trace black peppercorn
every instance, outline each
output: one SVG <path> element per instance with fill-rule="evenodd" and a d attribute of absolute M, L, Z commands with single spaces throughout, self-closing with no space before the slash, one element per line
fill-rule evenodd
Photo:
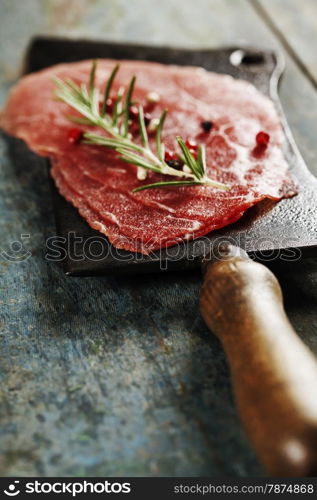
<path fill-rule="evenodd" d="M 182 160 L 170 160 L 166 161 L 167 165 L 170 166 L 170 167 L 178 170 L 182 169 L 182 168 L 184 164 Z"/>
<path fill-rule="evenodd" d="M 201 127 L 203 128 L 204 132 L 210 132 L 213 127 L 213 122 L 211 121 L 204 121 L 202 122 L 201 123 Z"/>

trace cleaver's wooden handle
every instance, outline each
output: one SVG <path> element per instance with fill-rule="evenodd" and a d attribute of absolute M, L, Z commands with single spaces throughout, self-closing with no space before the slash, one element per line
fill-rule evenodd
<path fill-rule="evenodd" d="M 282 293 L 277 279 L 266 267 L 249 259 L 245 253 L 235 247 L 228 245 L 222 249 L 221 257 L 205 263 L 204 281 L 200 298 L 201 313 L 209 328 L 215 333 L 222 343 L 226 353 L 230 367 L 236 400 L 243 424 L 258 456 L 269 474 L 280 476 L 317 476 L 317 360 L 295 333 L 284 311 Z"/>

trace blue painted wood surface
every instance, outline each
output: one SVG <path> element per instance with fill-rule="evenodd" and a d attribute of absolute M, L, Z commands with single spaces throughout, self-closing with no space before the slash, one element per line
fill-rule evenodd
<path fill-rule="evenodd" d="M 253 475 L 262 473 L 241 429 L 232 398 L 228 370 L 221 347 L 202 322 L 198 312 L 198 296 L 201 280 L 199 272 L 176 273 L 125 278 L 67 278 L 59 265 L 45 260 L 45 240 L 56 233 L 45 163 L 33 154 L 20 142 L 0 135 L 0 211 L 1 215 L 0 302 L 1 357 L 0 370 L 0 418 L 1 422 L 0 459 L 0 475 L 234 475 Z M 177 8 L 179 2 L 168 0 L 158 2 L 120 0 L 108 1 L 1 0 L 1 72 L 0 97 L 3 102 L 8 89 L 19 74 L 24 49 L 33 34 L 57 34 L 126 41 L 208 47 L 245 41 L 268 47 L 281 45 L 253 7 L 246 1 L 201 0 L 182 2 L 182 9 Z M 284 289 L 288 313 L 299 334 L 317 354 L 316 326 L 317 260 L 309 259 L 295 264 L 273 265 Z M 281 95 L 286 112 L 306 161 L 316 174 L 315 126 L 317 99 L 314 87 L 294 62 L 286 55 L 288 64 Z M 21 262 L 11 260 L 22 255 L 25 250 L 32 255 Z M 25 249 L 18 249 L 18 241 L 23 241 Z"/>

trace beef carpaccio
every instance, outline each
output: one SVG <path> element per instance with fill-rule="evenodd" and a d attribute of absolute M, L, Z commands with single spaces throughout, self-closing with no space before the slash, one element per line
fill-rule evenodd
<path fill-rule="evenodd" d="M 161 180 L 163 176 L 150 171 L 146 180 L 137 180 L 137 166 L 123 162 L 115 151 L 105 147 L 84 144 L 70 139 L 74 127 L 67 116 L 74 114 L 67 104 L 56 100 L 52 78 L 71 79 L 78 83 L 88 83 L 91 61 L 58 65 L 24 77 L 12 90 L 1 116 L 1 127 L 8 133 L 23 139 L 34 152 L 51 159 L 52 167 L 51 173 L 61 194 L 76 207 L 91 226 L 106 235 L 112 244 L 118 248 L 147 254 L 157 249 L 174 245 L 178 242 L 198 237 L 237 221 L 248 208 L 266 198 L 277 200 L 297 193 L 282 152 L 283 134 L 278 115 L 272 102 L 248 82 L 234 79 L 230 76 L 212 73 L 198 67 L 185 67 L 138 61 L 120 61 L 120 68 L 113 87 L 115 93 L 122 85 L 126 88 L 133 74 L 137 79 L 133 98 L 146 108 L 149 94 L 154 92 L 159 98 L 150 108 L 151 119 L 158 117 L 164 108 L 169 110 L 163 131 L 163 141 L 168 151 L 176 151 L 175 137 L 179 136 L 206 145 L 207 168 L 209 177 L 230 186 L 226 191 L 207 186 L 157 188 L 133 193 L 133 189 L 141 185 Z M 95 83 L 102 91 L 116 60 L 99 60 Z M 267 140 L 269 133 L 269 142 L 263 146 L 255 137 Z M 94 130 L 89 126 L 79 125 L 81 131 Z M 155 142 L 154 136 L 150 136 L 150 143 Z"/>

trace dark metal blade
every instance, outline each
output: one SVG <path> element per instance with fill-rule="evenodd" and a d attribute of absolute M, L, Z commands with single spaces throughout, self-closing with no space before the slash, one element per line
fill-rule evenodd
<path fill-rule="evenodd" d="M 250 81 L 261 91 L 273 99 L 281 116 L 286 137 L 285 155 L 292 171 L 300 186 L 300 192 L 298 196 L 275 203 L 267 200 L 249 209 L 240 221 L 219 231 L 212 232 L 210 235 L 163 250 L 155 252 L 149 256 L 127 252 L 115 249 L 104 236 L 90 228 L 73 207 L 63 199 L 53 186 L 53 193 L 58 235 L 63 238 L 68 249 L 67 257 L 64 261 L 65 272 L 70 275 L 84 275 L 118 273 L 134 273 L 193 268 L 199 266 L 203 257 L 214 247 L 225 241 L 244 248 L 248 253 L 265 260 L 278 256 L 287 260 L 317 247 L 317 231 L 315 222 L 317 211 L 317 181 L 308 170 L 295 144 L 281 109 L 277 91 L 278 83 L 283 70 L 283 62 L 278 54 L 271 51 L 263 51 L 255 49 L 235 47 L 213 50 L 189 50 L 69 40 L 38 38 L 31 44 L 26 61 L 26 72 L 32 72 L 57 63 L 100 57 L 120 59 L 140 59 L 160 62 L 202 66 L 209 70 L 224 73 Z"/>

